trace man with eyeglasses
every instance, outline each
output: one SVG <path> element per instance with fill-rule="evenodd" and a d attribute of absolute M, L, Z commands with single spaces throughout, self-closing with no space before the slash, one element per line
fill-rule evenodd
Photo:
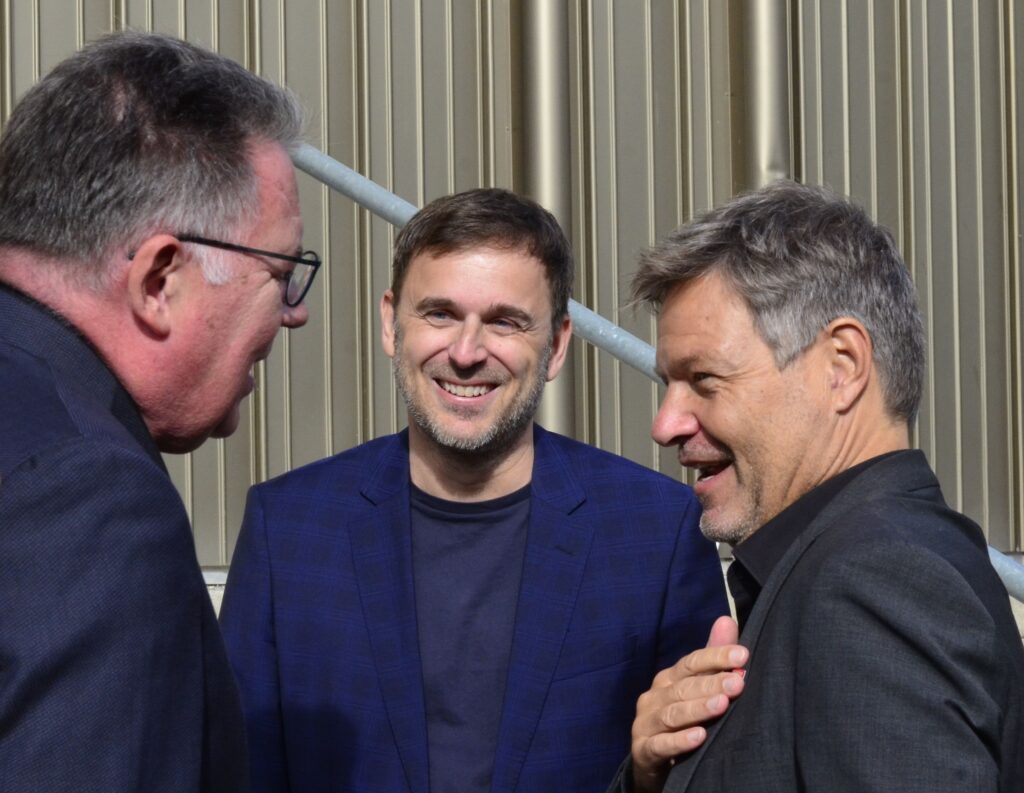
<path fill-rule="evenodd" d="M 298 144 L 302 115 L 290 94 L 219 56 L 169 37 L 133 33 L 110 36 L 68 58 L 25 94 L 6 124 L 0 144 L 0 532 L 0 785 L 4 791 L 237 791 L 248 790 L 244 730 L 237 691 L 198 565 L 185 509 L 168 477 L 159 452 L 186 452 L 236 429 L 239 403 L 252 389 L 251 367 L 267 355 L 280 327 L 301 327 L 309 316 L 302 300 L 320 263 L 314 253 L 301 253 L 302 224 L 289 149 Z"/>
<path fill-rule="evenodd" d="M 380 301 L 383 341 L 408 410 L 409 430 L 382 437 L 252 489 L 220 613 L 229 655 L 237 673 L 248 726 L 254 791 L 351 791 L 357 793 L 513 791 L 567 793 L 600 790 L 629 746 L 635 703 L 657 671 L 704 642 L 713 619 L 727 610 L 717 552 L 698 532 L 696 502 L 689 488 L 641 466 L 537 427 L 533 421 L 545 384 L 561 370 L 572 333 L 567 304 L 573 279 L 572 249 L 554 218 L 537 204 L 503 189 L 480 189 L 438 199 L 415 215 L 396 238 L 392 285 Z"/>

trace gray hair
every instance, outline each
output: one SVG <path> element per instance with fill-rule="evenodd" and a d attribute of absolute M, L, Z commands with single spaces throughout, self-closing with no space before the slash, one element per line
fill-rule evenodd
<path fill-rule="evenodd" d="M 292 94 L 224 57 L 169 36 L 126 31 L 103 37 L 62 62 L 25 94 L 13 112 L 0 139 L 0 246 L 14 246 L 68 262 L 70 279 L 95 288 L 104 285 L 109 274 L 103 263 L 120 246 L 132 249 L 148 235 L 159 231 L 214 236 L 234 228 L 257 209 L 258 191 L 251 161 L 251 146 L 267 141 L 293 151 L 301 139 L 302 111 Z M 200 253 L 208 278 L 221 268 Z"/>
<path fill-rule="evenodd" d="M 642 254 L 632 287 L 635 301 L 659 308 L 674 287 L 713 272 L 720 275 L 737 290 L 751 312 L 756 330 L 772 351 L 779 370 L 800 356 L 832 320 L 846 316 L 862 322 L 871 336 L 886 407 L 892 416 L 911 422 L 916 415 L 923 389 L 925 338 L 915 288 L 891 234 L 851 202 L 823 188 L 781 181 L 731 200 L 697 217 Z"/>

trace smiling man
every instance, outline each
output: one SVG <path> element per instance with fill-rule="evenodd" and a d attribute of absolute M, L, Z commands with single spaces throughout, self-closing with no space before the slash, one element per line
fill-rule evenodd
<path fill-rule="evenodd" d="M 656 671 L 703 642 L 714 618 L 726 610 L 717 552 L 697 530 L 698 508 L 689 488 L 635 464 L 541 429 L 533 421 L 545 384 L 562 370 L 571 333 L 568 304 L 574 270 L 569 244 L 554 218 L 538 205 L 507 191 L 486 188 L 439 199 L 420 211 L 396 238 L 392 285 L 381 300 L 382 335 L 409 418 L 409 430 L 368 443 L 252 489 L 220 616 L 247 714 L 255 791 L 352 791 L 358 793 L 523 791 L 560 793 L 600 789 L 628 747 L 635 702 Z"/>
<path fill-rule="evenodd" d="M 302 299 L 319 261 L 297 256 L 303 230 L 289 150 L 300 142 L 301 112 L 291 95 L 223 57 L 170 37 L 127 32 L 96 41 L 63 62 L 24 95 L 7 122 L 0 145 L 0 545 L 0 787 L 5 791 L 227 792 L 248 790 L 244 727 L 237 691 L 199 567 L 186 511 L 165 470 L 160 452 L 185 452 L 237 428 L 239 404 L 252 389 L 251 367 L 268 353 L 279 329 L 300 327 L 308 318 Z"/>
<path fill-rule="evenodd" d="M 948 507 L 923 453 L 909 449 L 909 431 L 922 393 L 925 340 L 913 284 L 891 236 L 852 203 L 821 189 L 782 182 L 734 199 L 677 230 L 644 256 L 634 282 L 635 295 L 658 313 L 657 363 L 667 388 L 652 434 L 664 446 L 678 446 L 680 462 L 699 472 L 695 489 L 704 509 L 700 527 L 708 537 L 734 544 L 735 560 L 727 573 L 742 631 L 738 640 L 749 649 L 742 695 L 708 731 L 702 747 L 687 757 L 674 759 L 665 715 L 699 676 L 692 660 L 659 677 L 638 706 L 632 760 L 615 789 L 707 793 L 884 793 L 1024 790 L 1024 656 L 1005 590 L 989 563 L 984 539 L 977 525 Z M 721 661 L 704 666 L 710 673 L 726 667 Z"/>

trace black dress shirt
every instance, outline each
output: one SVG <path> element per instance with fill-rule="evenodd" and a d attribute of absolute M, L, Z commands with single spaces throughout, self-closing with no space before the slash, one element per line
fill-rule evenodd
<path fill-rule="evenodd" d="M 727 572 L 727 583 L 735 603 L 739 627 L 743 627 L 765 583 L 775 567 L 807 525 L 816 518 L 844 487 L 866 469 L 897 452 L 889 452 L 858 464 L 841 472 L 809 491 L 783 510 L 734 548 L 734 560 Z"/>

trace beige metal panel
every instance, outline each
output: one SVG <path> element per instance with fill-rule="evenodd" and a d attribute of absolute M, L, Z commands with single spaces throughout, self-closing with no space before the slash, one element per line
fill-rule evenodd
<path fill-rule="evenodd" d="M 1016 550 L 1024 549 L 1024 491 L 1024 203 L 1021 198 L 1024 194 L 1024 55 L 1020 52 L 1024 42 L 1024 9 L 1012 0 L 1006 0 L 1003 11 L 1004 31 L 1002 52 L 1005 63 L 1003 84 L 1007 105 L 1005 120 L 1007 163 L 1004 192 L 1007 197 L 1008 229 L 1005 258 L 1009 272 L 1007 293 L 1010 303 L 1010 328 L 1007 334 L 1010 344 L 1010 405 L 1012 420 L 1012 439 L 1011 460 L 1014 488 L 1013 508 Z"/>
<path fill-rule="evenodd" d="M 572 234 L 572 202 L 570 138 L 571 106 L 569 99 L 570 84 L 568 0 L 524 0 L 522 7 L 523 43 L 522 55 L 523 91 L 523 135 L 525 150 L 530 154 L 524 162 L 523 191 L 551 211 L 568 234 Z M 537 414 L 537 421 L 553 431 L 574 436 L 576 420 L 575 380 L 568 375 L 576 370 L 574 349 L 570 346 L 564 368 L 565 374 L 546 386 Z"/>
<path fill-rule="evenodd" d="M 742 7 L 744 32 L 742 43 L 744 136 L 743 141 L 744 167 L 743 188 L 759 187 L 776 180 L 793 177 L 792 81 L 791 56 L 792 50 L 789 0 L 745 0 Z"/>
<path fill-rule="evenodd" d="M 9 2 L 4 4 L 5 22 L 5 64 L 7 71 L 5 82 L 7 90 L 6 112 L 8 112 L 17 100 L 40 76 L 40 8 L 37 0 L 27 3 L 15 3 Z"/>
<path fill-rule="evenodd" d="M 1013 543 L 1006 529 L 1015 520 L 1014 439 L 1010 413 L 1011 374 L 1009 340 L 1016 319 L 1007 298 L 1010 275 L 1003 252 L 1006 239 L 1001 86 L 1006 67 L 1001 58 L 1003 37 L 999 2 L 964 3 L 915 1 L 902 3 L 821 1 L 800 3 L 797 14 L 800 174 L 805 181 L 825 183 L 852 195 L 895 233 L 918 285 L 929 337 L 928 385 L 915 438 L 935 465 L 950 501 L 990 529 L 990 540 L 1004 549 Z"/>
<path fill-rule="evenodd" d="M 731 36 L 729 4 L 706 2 L 675 3 L 657 2 L 634 3 L 595 2 L 582 4 L 575 16 L 580 43 L 577 85 L 585 92 L 575 134 L 583 153 L 577 155 L 584 194 L 576 203 L 586 212 L 581 229 L 581 299 L 594 309 L 653 342 L 653 322 L 645 312 L 622 311 L 638 251 L 688 217 L 693 209 L 710 205 L 732 194 L 734 99 L 730 90 L 733 69 L 727 44 Z M 672 452 L 660 452 L 650 439 L 650 427 L 659 393 L 645 378 L 602 353 L 587 354 L 588 390 L 579 396 L 590 401 L 589 440 L 602 447 L 677 475 L 680 469 Z"/>
<path fill-rule="evenodd" d="M 798 39 L 798 106 L 800 159 L 797 175 L 807 182 L 825 184 L 853 196 L 900 237 L 902 232 L 901 179 L 901 138 L 899 6 L 890 2 L 831 2 L 801 2 L 797 17 Z"/>
<path fill-rule="evenodd" d="M 908 261 L 922 286 L 922 300 L 931 344 L 929 360 L 932 390 L 918 430 L 921 446 L 928 451 L 952 504 L 969 514 L 993 532 L 992 541 L 1004 548 L 1011 519 L 1009 395 L 1007 333 L 1009 323 L 1003 254 L 1004 243 L 1003 152 L 1001 126 L 998 2 L 973 4 L 916 2 L 908 7 L 908 65 L 916 92 L 910 109 L 912 124 L 909 167 L 914 190 L 910 206 L 915 241 Z"/>
<path fill-rule="evenodd" d="M 369 334 L 366 313 L 375 308 L 362 299 L 360 220 L 360 212 L 350 200 L 332 193 L 328 200 L 328 233 L 323 243 L 324 266 L 312 300 L 327 320 L 330 354 L 327 360 L 331 424 L 331 450 L 336 451 L 351 447 L 360 442 L 368 405 L 364 396 L 364 374 L 361 352 Z M 326 30 L 326 103 L 321 121 L 324 131 L 325 151 L 340 161 L 352 165 L 358 161 L 359 122 L 357 114 L 359 91 L 358 7 L 353 3 L 327 5 Z"/>
<path fill-rule="evenodd" d="M 314 288 L 309 304 L 310 318 L 305 328 L 281 332 L 266 363 L 263 415 L 259 418 L 265 422 L 267 473 L 273 475 L 320 458 L 330 453 L 330 412 L 331 338 L 327 323 L 327 293 L 319 282 Z M 323 146 L 326 135 L 323 126 L 327 79 L 324 67 L 327 46 L 324 0 L 289 0 L 289 2 L 265 2 L 260 4 L 256 41 L 260 72 L 265 76 L 292 89 L 301 97 L 309 115 L 308 135 L 315 145 Z M 304 225 L 304 245 L 322 253 L 328 226 L 328 193 L 325 187 L 304 175 L 298 180 Z"/>

